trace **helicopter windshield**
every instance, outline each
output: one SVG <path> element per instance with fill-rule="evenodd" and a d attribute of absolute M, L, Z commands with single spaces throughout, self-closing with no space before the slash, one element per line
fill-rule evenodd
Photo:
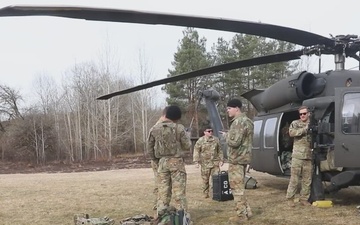
<path fill-rule="evenodd" d="M 344 102 L 342 110 L 342 129 L 344 133 L 359 133 L 360 131 L 359 124 L 360 126 L 360 93 L 348 93 L 344 95 Z"/>

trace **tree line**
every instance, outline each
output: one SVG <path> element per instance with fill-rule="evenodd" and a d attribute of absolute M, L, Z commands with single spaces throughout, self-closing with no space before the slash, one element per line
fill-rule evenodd
<path fill-rule="evenodd" d="M 51 77 L 44 75 L 38 76 L 34 90 L 38 100 L 34 103 L 21 108 L 23 96 L 13 88 L 6 85 L 0 85 L 0 133 L 1 161 L 23 161 L 38 164 L 44 164 L 54 161 L 78 162 L 92 160 L 110 160 L 123 154 L 145 154 L 147 134 L 150 128 L 160 116 L 162 108 L 157 106 L 157 95 L 153 89 L 149 89 L 126 95 L 120 96 L 104 101 L 99 101 L 95 99 L 103 94 L 131 87 L 136 83 L 127 76 L 121 78 L 119 65 L 111 55 L 110 48 L 105 51 L 104 57 L 98 62 L 85 62 L 71 66 L 65 73 L 63 80 L 59 86 Z M 198 136 L 201 127 L 209 123 L 204 105 L 199 102 L 198 92 L 212 86 L 223 96 L 217 106 L 226 124 L 225 105 L 228 99 L 239 96 L 246 91 L 256 88 L 265 88 L 279 80 L 288 76 L 296 70 L 297 65 L 284 62 L 234 70 L 173 83 L 166 84 L 162 89 L 167 95 L 166 104 L 175 104 L 180 106 L 185 114 L 181 122 L 186 126 L 192 125 L 192 136 Z M 237 34 L 230 40 L 220 38 L 212 45 L 210 51 L 206 47 L 206 37 L 200 37 L 195 28 L 188 28 L 183 31 L 183 36 L 174 55 L 172 66 L 168 71 L 168 77 L 199 69 L 228 62 L 293 50 L 295 45 L 283 42 L 249 35 Z M 138 75 L 138 83 L 145 83 L 151 81 L 151 72 L 145 58 L 140 52 L 139 56 Z M 245 110 L 250 116 L 256 113 L 249 103 L 245 103 Z"/>
<path fill-rule="evenodd" d="M 198 95 L 199 91 L 212 87 L 219 92 L 222 97 L 218 103 L 218 109 L 225 125 L 229 122 L 226 116 L 226 102 L 232 98 L 240 98 L 244 103 L 244 111 L 248 113 L 250 117 L 254 116 L 256 112 L 249 102 L 241 97 L 241 94 L 254 89 L 263 89 L 288 76 L 298 69 L 299 65 L 297 63 L 283 62 L 275 63 L 244 68 L 223 72 L 202 77 L 194 78 L 188 80 L 165 85 L 164 89 L 168 95 L 167 103 L 180 105 L 186 114 L 186 125 L 195 120 L 195 125 L 192 134 L 196 136 L 200 133 L 202 127 L 209 124 L 206 110 L 202 104 L 198 104 Z M 291 51 L 295 49 L 295 45 L 290 43 L 251 35 L 237 34 L 231 39 L 218 38 L 217 42 L 213 44 L 209 52 L 206 48 L 206 37 L 201 38 L 196 30 L 192 28 L 187 28 L 183 33 L 183 37 L 174 56 L 174 60 L 172 63 L 173 68 L 169 70 L 168 77 L 204 68 L 210 66 L 216 65 L 273 54 Z"/>

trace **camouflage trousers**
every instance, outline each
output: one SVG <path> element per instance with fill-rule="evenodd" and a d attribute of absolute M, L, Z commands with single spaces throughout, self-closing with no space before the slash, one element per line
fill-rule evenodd
<path fill-rule="evenodd" d="M 235 209 L 237 216 L 242 217 L 249 217 L 251 213 L 251 209 L 249 205 L 245 196 L 245 181 L 244 183 L 246 169 L 247 165 L 245 164 L 229 164 L 228 173 L 230 186 L 232 193 L 234 197 L 235 205 Z"/>
<path fill-rule="evenodd" d="M 183 209 L 187 211 L 186 186 L 187 177 L 184 160 L 181 158 L 168 158 L 162 157 L 159 162 L 158 175 L 158 202 L 157 209 L 158 215 L 168 208 L 169 204 L 169 199 L 172 197 L 168 195 L 170 192 L 174 196 L 175 208 L 179 210 Z"/>
<path fill-rule="evenodd" d="M 219 164 L 212 166 L 214 167 L 209 168 L 208 166 L 201 164 L 201 170 L 202 186 L 202 190 L 205 196 L 209 194 L 209 190 L 212 186 L 212 175 L 216 175 L 219 173 L 220 169 L 218 165 Z"/>
<path fill-rule="evenodd" d="M 157 162 L 153 160 L 151 161 L 151 165 L 154 175 L 154 187 L 153 191 L 154 197 L 154 206 L 156 206 L 158 201 L 158 182 L 159 184 L 158 177 L 158 162 Z M 168 194 L 168 198 L 166 202 L 167 205 L 169 205 L 171 200 L 171 189 L 170 187 L 170 192 Z"/>
<path fill-rule="evenodd" d="M 291 175 L 287 191 L 286 198 L 289 199 L 294 198 L 297 191 L 300 180 L 300 175 L 301 177 L 301 183 L 300 200 L 308 200 L 310 196 L 311 186 L 313 168 L 312 167 L 312 160 L 308 159 L 300 159 L 292 158 L 291 169 Z"/>

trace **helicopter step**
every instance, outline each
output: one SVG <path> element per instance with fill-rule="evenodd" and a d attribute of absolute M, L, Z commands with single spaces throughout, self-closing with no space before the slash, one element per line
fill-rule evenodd
<path fill-rule="evenodd" d="M 359 186 L 360 184 L 360 169 L 355 169 L 353 170 L 348 170 L 341 172 L 337 173 L 336 175 L 327 173 L 324 173 L 323 175 L 325 179 L 331 177 L 331 178 L 327 180 L 330 182 L 330 185 L 325 188 L 325 192 L 327 193 L 331 193 L 336 192 L 343 188 L 346 188 L 350 186 Z"/>

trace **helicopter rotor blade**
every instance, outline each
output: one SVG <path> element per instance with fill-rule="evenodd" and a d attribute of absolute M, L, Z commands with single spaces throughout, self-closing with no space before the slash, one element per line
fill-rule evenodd
<path fill-rule="evenodd" d="M 178 75 L 140 85 L 127 89 L 115 92 L 105 95 L 101 96 L 96 99 L 101 100 L 105 100 L 111 98 L 115 96 L 122 95 L 161 85 L 165 84 L 202 76 L 230 70 L 259 65 L 271 63 L 287 61 L 299 59 L 302 54 L 303 56 L 303 50 L 298 50 L 296 51 L 288 52 L 254 58 L 223 64 L 194 71 Z"/>
<path fill-rule="evenodd" d="M 323 45 L 330 47 L 334 47 L 334 40 L 327 38 L 323 36 L 308 32 L 291 28 L 268 24 L 245 21 L 233 20 L 221 18 L 200 17 L 181 15 L 139 11 L 101 8 L 56 6 L 10 6 L 0 9 L 0 16 L 53 16 L 80 19 L 99 21 L 122 22 L 158 25 L 158 24 L 201 28 L 242 33 L 266 37 L 284 41 L 304 46 Z"/>

